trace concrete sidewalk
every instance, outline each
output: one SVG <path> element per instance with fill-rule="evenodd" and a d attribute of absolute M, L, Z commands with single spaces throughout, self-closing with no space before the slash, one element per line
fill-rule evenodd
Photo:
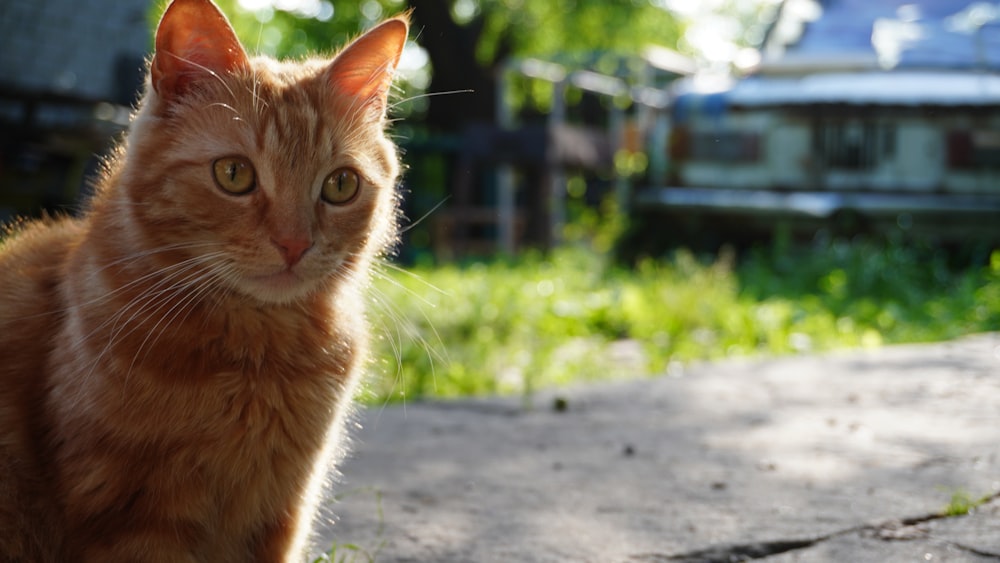
<path fill-rule="evenodd" d="M 584 561 L 615 562 L 835 561 L 839 562 L 1000 561 L 1000 498 L 995 497 L 968 516 L 945 518 L 939 515 L 955 495 L 977 499 L 1000 492 L 1000 334 L 986 334 L 941 344 L 897 346 L 876 350 L 765 360 L 724 361 L 688 367 L 682 376 L 592 385 L 538 395 L 529 411 L 516 399 L 420 403 L 361 411 L 352 455 L 344 464 L 331 511 L 337 521 L 325 531 L 321 546 L 340 545 L 337 554 L 349 561 L 510 562 Z"/>

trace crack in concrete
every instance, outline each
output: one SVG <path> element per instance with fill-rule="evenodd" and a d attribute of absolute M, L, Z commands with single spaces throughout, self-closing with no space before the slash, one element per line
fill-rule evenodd
<path fill-rule="evenodd" d="M 882 541 L 899 541 L 909 539 L 905 534 L 899 534 L 900 530 L 917 526 L 929 522 L 967 516 L 968 515 L 950 515 L 942 512 L 856 526 L 824 535 L 810 538 L 789 539 L 731 544 L 710 547 L 677 554 L 662 554 L 650 553 L 633 555 L 629 558 L 634 561 L 654 563 L 668 562 L 679 563 L 732 563 L 756 560 L 788 552 L 807 549 L 833 539 L 853 534 L 866 534 L 875 539 Z M 1000 560 L 1000 554 L 953 542 L 945 542 L 949 545 L 975 555 Z M 1000 492 L 981 500 L 980 504 L 987 504 L 1000 498 Z"/>
<path fill-rule="evenodd" d="M 672 555 L 654 554 L 644 554 L 632 556 L 632 560 L 652 563 L 665 562 L 694 563 L 728 563 L 758 559 L 787 552 L 811 547 L 833 536 L 793 540 L 781 540 L 762 542 L 755 542 L 740 544 L 732 544 L 707 548 L 685 553 Z"/>
<path fill-rule="evenodd" d="M 981 557 L 995 559 L 1000 561 L 1000 553 L 983 550 L 970 546 L 956 542 L 946 542 L 951 546 L 955 548 L 972 554 Z"/>

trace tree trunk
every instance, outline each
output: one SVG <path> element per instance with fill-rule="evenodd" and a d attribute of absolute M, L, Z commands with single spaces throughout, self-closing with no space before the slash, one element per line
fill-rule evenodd
<path fill-rule="evenodd" d="M 460 132 L 465 124 L 473 122 L 495 122 L 496 79 L 493 68 L 481 66 L 476 59 L 476 47 L 483 25 L 482 16 L 463 26 L 458 25 L 452 18 L 448 3 L 440 0 L 410 0 L 420 42 L 428 53 L 434 70 L 428 90 L 430 97 L 426 121 L 432 130 L 454 132 Z M 448 93 L 470 89 L 473 92 Z"/>

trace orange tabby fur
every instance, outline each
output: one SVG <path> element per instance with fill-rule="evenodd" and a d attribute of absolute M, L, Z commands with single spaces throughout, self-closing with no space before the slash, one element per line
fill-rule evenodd
<path fill-rule="evenodd" d="M 407 32 L 407 17 L 390 19 L 358 39 L 332 60 L 285 63 L 245 56 L 225 18 L 209 0 L 175 0 L 161 20 L 146 93 L 124 146 L 110 160 L 87 212 L 79 219 L 52 219 L 15 226 L 0 245 L 0 538 L 0 561 L 296 561 L 302 554 L 320 483 L 336 450 L 347 407 L 365 359 L 367 343 L 362 294 L 371 262 L 395 237 L 398 165 L 395 149 L 384 133 L 386 96 Z M 255 182 L 248 194 L 227 193 L 212 163 L 227 156 L 252 162 Z M 360 190 L 346 203 L 331 204 L 321 198 L 323 183 L 337 170 L 360 180 Z"/>

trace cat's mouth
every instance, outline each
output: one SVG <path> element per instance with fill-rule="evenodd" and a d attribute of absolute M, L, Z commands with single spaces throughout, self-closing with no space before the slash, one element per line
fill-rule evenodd
<path fill-rule="evenodd" d="M 312 285 L 305 278 L 291 269 L 285 269 L 276 272 L 263 274 L 249 275 L 244 278 L 247 283 L 245 285 L 250 293 L 265 301 L 286 301 L 298 297 Z"/>
<path fill-rule="evenodd" d="M 250 278 L 254 283 L 275 289 L 292 289 L 297 287 L 303 283 L 303 279 L 292 270 L 288 269 L 274 273 L 251 276 Z"/>
<path fill-rule="evenodd" d="M 343 259 L 332 264 L 314 259 L 310 259 L 290 266 L 275 264 L 257 264 L 253 267 L 238 268 L 230 280 L 230 286 L 238 292 L 268 303 L 288 303 L 302 299 L 324 286 L 324 280 L 329 280 L 336 276 L 336 270 L 344 261 Z"/>

